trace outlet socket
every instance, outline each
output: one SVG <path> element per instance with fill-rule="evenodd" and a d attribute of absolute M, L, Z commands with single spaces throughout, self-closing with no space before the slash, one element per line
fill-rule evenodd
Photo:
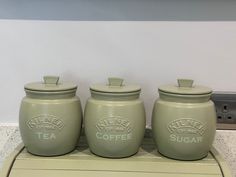
<path fill-rule="evenodd" d="M 215 104 L 217 116 L 217 129 L 236 129 L 236 92 L 214 92 L 211 97 L 212 100 Z"/>

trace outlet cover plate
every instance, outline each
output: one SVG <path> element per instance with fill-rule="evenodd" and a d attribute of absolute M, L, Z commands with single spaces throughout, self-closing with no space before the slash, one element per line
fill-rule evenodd
<path fill-rule="evenodd" d="M 226 92 L 220 91 L 222 92 L 213 92 L 211 99 L 215 104 L 217 116 L 217 129 L 234 130 L 236 130 L 236 92 Z"/>

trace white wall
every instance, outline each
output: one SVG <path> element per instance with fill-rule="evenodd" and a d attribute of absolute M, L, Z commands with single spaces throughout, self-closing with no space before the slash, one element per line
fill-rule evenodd
<path fill-rule="evenodd" d="M 112 22 L 46 21 L 0 20 L 0 79 L 1 83 L 0 88 L 0 123 L 17 123 L 18 119 L 18 113 L 21 99 L 24 95 L 23 87 L 25 83 L 35 81 L 41 80 L 43 75 L 57 75 L 61 76 L 61 80 L 78 83 L 78 93 L 84 105 L 89 95 L 89 85 L 98 82 L 105 82 L 108 76 L 116 76 L 125 78 L 127 82 L 137 83 L 141 85 L 142 89 L 142 99 L 144 99 L 147 112 L 148 123 L 150 123 L 150 115 L 153 103 L 157 95 L 157 87 L 164 84 L 176 82 L 176 78 L 192 78 L 199 84 L 210 86 L 215 90 L 230 91 L 236 90 L 236 22 L 138 22 L 120 21 Z"/>

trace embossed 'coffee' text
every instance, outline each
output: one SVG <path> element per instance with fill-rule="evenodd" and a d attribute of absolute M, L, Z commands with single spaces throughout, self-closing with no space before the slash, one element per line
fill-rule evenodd
<path fill-rule="evenodd" d="M 131 123 L 123 118 L 116 116 L 117 117 L 112 117 L 100 120 L 99 121 L 96 125 L 97 132 L 96 133 L 96 138 L 100 140 L 111 141 L 126 141 L 132 139 L 132 132 Z"/>

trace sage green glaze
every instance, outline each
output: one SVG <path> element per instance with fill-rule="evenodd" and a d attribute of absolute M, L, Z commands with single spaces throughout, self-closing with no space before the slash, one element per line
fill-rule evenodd
<path fill-rule="evenodd" d="M 199 87 L 195 86 L 193 87 L 191 83 L 186 83 L 189 81 L 185 80 L 184 86 L 179 83 L 179 86 L 172 86 L 173 88 L 169 86 L 160 87 L 159 90 L 160 98 L 156 100 L 153 110 L 152 121 L 153 136 L 159 152 L 165 156 L 176 159 L 185 160 L 196 160 L 205 157 L 208 153 L 212 145 L 214 138 L 216 130 L 216 116 L 214 104 L 210 99 L 211 91 L 205 87 Z M 174 89 L 176 93 L 172 92 Z M 169 88 L 165 90 L 163 88 Z"/>
<path fill-rule="evenodd" d="M 71 151 L 76 147 L 79 137 L 81 128 L 82 114 L 81 104 L 79 98 L 75 95 L 76 93 L 77 86 L 70 84 L 69 85 L 65 84 L 57 85 L 58 80 L 51 77 L 43 83 L 32 83 L 25 86 L 26 95 L 23 99 L 21 103 L 19 118 L 19 124 L 21 136 L 25 146 L 29 152 L 36 155 L 47 156 L 52 156 L 61 155 L 67 153 Z M 68 87 L 72 85 L 74 87 Z M 36 90 L 31 90 L 33 88 Z"/>
<path fill-rule="evenodd" d="M 139 98 L 140 88 L 136 86 L 126 86 L 122 85 L 122 81 L 117 78 L 114 81 L 111 77 L 109 80 L 109 84 L 106 86 L 97 85 L 90 88 L 91 92 L 91 98 L 88 99 L 85 109 L 85 131 L 88 143 L 91 151 L 95 154 L 103 157 L 118 158 L 130 156 L 137 152 L 143 139 L 145 128 L 145 112 L 143 102 Z M 106 92 L 102 92 L 103 89 Z"/>

